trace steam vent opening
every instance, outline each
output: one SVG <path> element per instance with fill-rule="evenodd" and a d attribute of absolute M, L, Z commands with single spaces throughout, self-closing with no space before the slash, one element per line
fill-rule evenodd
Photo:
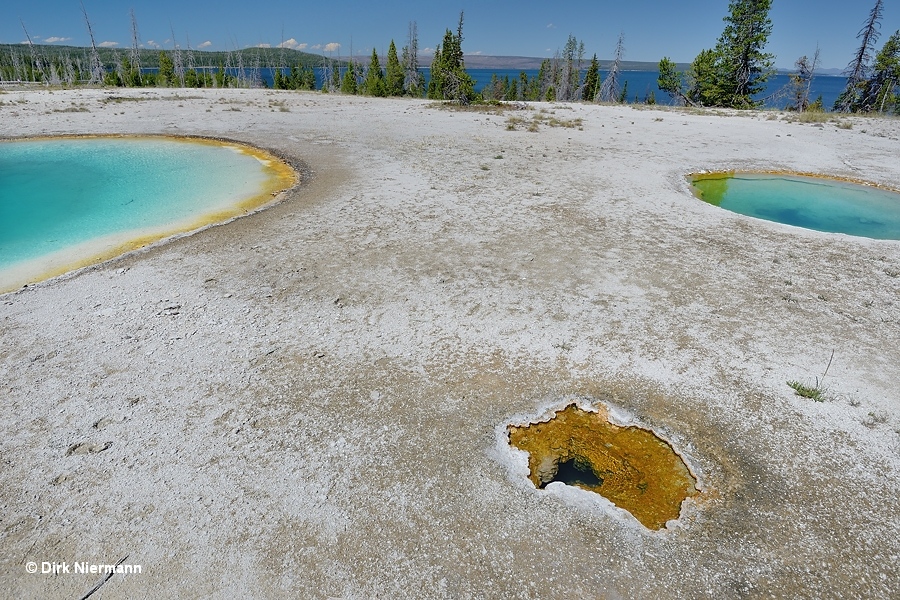
<path fill-rule="evenodd" d="M 585 411 L 572 404 L 559 411 L 548 421 L 519 426 L 512 425 L 508 427 L 510 444 L 529 453 L 530 479 L 538 489 L 557 481 L 600 494 L 621 508 L 626 510 L 648 529 L 663 529 L 667 521 L 679 518 L 682 501 L 699 494 L 696 479 L 682 459 L 669 444 L 650 431 L 632 426 L 622 427 L 609 422 L 606 410 L 601 407 L 599 412 Z"/>

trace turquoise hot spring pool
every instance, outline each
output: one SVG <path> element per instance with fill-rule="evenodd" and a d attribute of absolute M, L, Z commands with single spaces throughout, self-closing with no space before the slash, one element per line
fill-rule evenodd
<path fill-rule="evenodd" d="M 236 216 L 272 199 L 273 192 L 290 186 L 294 171 L 265 153 L 243 145 L 188 138 L 143 137 L 137 138 L 90 137 L 0 141 L 0 292 L 103 259 L 162 238 Z"/>
<path fill-rule="evenodd" d="M 697 196 L 708 203 L 740 214 L 808 229 L 877 239 L 900 240 L 900 193 L 871 186 L 822 177 L 756 173 L 711 173 L 691 176 L 691 182 Z"/>

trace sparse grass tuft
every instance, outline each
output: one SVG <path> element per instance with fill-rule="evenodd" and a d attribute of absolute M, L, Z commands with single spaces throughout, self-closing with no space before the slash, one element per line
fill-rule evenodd
<path fill-rule="evenodd" d="M 819 111 L 806 111 L 799 114 L 795 120 L 801 123 L 823 123 L 831 120 L 832 116 L 825 112 Z"/>
<path fill-rule="evenodd" d="M 577 128 L 583 131 L 583 121 L 581 118 L 567 119 L 562 119 L 554 116 L 555 112 L 548 112 L 545 108 L 536 113 L 529 122 L 524 119 L 516 116 L 510 116 L 507 121 L 507 130 L 516 130 L 522 127 L 531 132 L 538 132 L 541 125 L 552 127 Z"/>
<path fill-rule="evenodd" d="M 787 381 L 787 385 L 794 389 L 796 394 L 802 397 L 811 399 L 818 402 L 824 402 L 826 399 L 826 390 L 817 385 L 813 387 L 805 385 L 795 380 Z"/>
<path fill-rule="evenodd" d="M 791 380 L 787 381 L 787 385 L 793 389 L 798 396 L 811 399 L 817 402 L 824 402 L 828 399 L 827 392 L 827 388 L 823 387 L 824 380 L 832 363 L 835 351 L 833 349 L 830 358 L 821 379 L 817 378 L 814 386 L 807 385 L 795 380 Z"/>
<path fill-rule="evenodd" d="M 108 96 L 103 98 L 102 102 L 105 103 L 116 102 L 114 103 L 131 102 L 140 102 L 152 100 L 152 98 L 144 97 L 137 97 L 115 96 Z"/>
<path fill-rule="evenodd" d="M 836 123 L 836 126 L 841 129 L 845 129 L 848 130 L 853 128 L 853 123 L 849 121 L 840 121 Z"/>
<path fill-rule="evenodd" d="M 442 110 L 448 110 L 458 112 L 471 112 L 482 113 L 501 116 L 509 111 L 531 110 L 526 104 L 515 102 L 502 102 L 495 100 L 484 102 L 475 102 L 465 105 L 454 102 L 447 101 L 443 102 L 435 102 L 428 105 L 431 108 L 436 108 Z"/>

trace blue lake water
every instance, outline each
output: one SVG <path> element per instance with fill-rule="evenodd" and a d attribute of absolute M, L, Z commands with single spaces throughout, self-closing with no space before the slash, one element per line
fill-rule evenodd
<path fill-rule="evenodd" d="M 717 174 L 697 177 L 692 183 L 700 198 L 719 207 L 744 215 L 819 231 L 841 233 L 870 238 L 900 240 L 900 194 L 878 188 L 823 178 L 760 174 Z"/>
<path fill-rule="evenodd" d="M 120 243 L 127 238 L 139 236 L 161 237 L 199 224 L 205 216 L 233 209 L 236 205 L 261 193 L 272 176 L 264 163 L 235 146 L 159 138 L 104 138 L 100 137 L 0 142 L 0 272 L 13 266 L 99 239 L 108 238 Z"/>
<path fill-rule="evenodd" d="M 628 102 L 644 102 L 652 91 L 658 104 L 672 105 L 675 101 L 657 87 L 658 71 L 621 71 L 620 76 L 620 86 L 628 85 Z M 788 75 L 779 73 L 770 78 L 764 91 L 756 96 L 766 108 L 784 109 L 789 103 L 789 99 L 785 93 L 791 83 Z M 843 76 L 816 76 L 812 82 L 810 94 L 811 103 L 821 94 L 826 109 L 830 109 L 848 81 Z M 518 79 L 522 70 L 472 69 L 466 70 L 476 82 L 475 89 L 478 93 L 489 83 L 494 73 L 500 78 Z M 259 74 L 269 87 L 273 86 L 274 69 L 261 69 Z M 322 69 L 316 69 L 317 87 L 322 86 Z M 524 70 L 530 79 L 538 75 L 538 70 Z M 427 81 L 429 69 L 420 69 Z M 609 72 L 601 71 L 601 76 L 605 79 Z"/>

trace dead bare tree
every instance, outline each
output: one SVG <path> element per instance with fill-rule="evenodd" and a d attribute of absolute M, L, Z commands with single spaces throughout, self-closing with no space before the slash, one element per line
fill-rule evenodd
<path fill-rule="evenodd" d="M 193 52 L 189 39 L 189 35 L 186 34 L 186 51 L 187 61 L 186 59 L 187 70 L 191 71 L 195 70 L 195 64 Z"/>
<path fill-rule="evenodd" d="M 132 69 L 140 76 L 141 72 L 140 57 L 140 36 L 136 19 L 133 7 L 130 12 L 132 28 L 132 45 L 129 59 Z"/>
<path fill-rule="evenodd" d="M 861 86 L 867 79 L 871 61 L 880 32 L 880 24 L 883 14 L 883 0 L 876 0 L 876 4 L 872 9 L 866 22 L 857 35 L 857 39 L 861 39 L 861 44 L 856 54 L 843 73 L 847 78 L 846 87 L 835 102 L 834 110 L 840 112 L 850 112 L 859 101 L 861 94 Z"/>
<path fill-rule="evenodd" d="M 599 89 L 595 101 L 608 102 L 614 102 L 618 100 L 620 94 L 619 81 L 619 77 L 621 69 L 621 64 L 624 54 L 624 34 L 620 34 L 617 44 L 614 60 L 610 67 L 608 74 Z"/>
<path fill-rule="evenodd" d="M 104 70 L 95 42 L 91 24 L 83 2 L 83 0 L 80 4 L 91 42 L 90 59 L 90 67 L 91 77 L 88 83 L 95 84 L 99 84 L 103 82 Z"/>
<path fill-rule="evenodd" d="M 179 83 L 179 87 L 184 87 L 184 75 L 185 71 L 180 50 L 180 46 L 176 41 L 173 24 L 170 23 L 171 38 L 173 45 L 173 64 L 176 77 Z"/>
<path fill-rule="evenodd" d="M 808 108 L 810 103 L 809 100 L 811 83 L 818 65 L 820 52 L 818 45 L 816 51 L 811 62 L 806 56 L 803 56 L 796 61 L 795 65 L 797 69 L 797 73 L 790 75 L 790 82 L 792 101 L 791 107 L 798 112 L 802 112 Z"/>
<path fill-rule="evenodd" d="M 403 50 L 404 88 L 404 93 L 411 96 L 421 96 L 422 90 L 422 77 L 418 70 L 418 47 L 417 24 L 415 21 L 411 21 L 409 25 L 407 45 Z"/>
<path fill-rule="evenodd" d="M 35 53 L 35 47 L 27 30 L 25 27 L 24 22 L 20 20 L 21 25 L 25 34 L 28 47 L 29 45 L 31 64 L 31 74 L 32 80 L 37 81 L 40 74 L 41 82 L 48 83 L 48 79 L 44 69 L 42 58 L 40 52 Z"/>

